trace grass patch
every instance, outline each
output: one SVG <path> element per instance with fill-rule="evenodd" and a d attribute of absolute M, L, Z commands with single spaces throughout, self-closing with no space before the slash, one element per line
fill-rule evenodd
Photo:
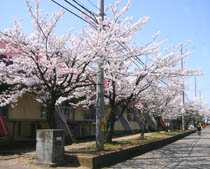
<path fill-rule="evenodd" d="M 163 139 L 169 138 L 182 133 L 189 132 L 189 129 L 188 131 L 184 131 L 180 130 L 181 131 L 172 131 L 164 132 L 166 131 L 157 132 L 145 133 L 143 138 L 142 136 L 141 138 L 141 133 L 137 133 L 134 135 L 127 136 L 120 138 L 113 139 L 113 142 L 104 144 L 104 149 L 103 151 L 99 151 L 97 150 L 95 142 L 90 142 L 90 144 L 82 143 L 81 142 L 81 147 L 79 143 L 77 146 L 78 147 L 73 148 L 69 147 L 69 149 L 67 149 L 66 153 L 75 154 L 88 154 L 97 155 L 104 154 L 110 152 L 122 150 L 127 148 L 137 146 L 142 145 Z"/>
<path fill-rule="evenodd" d="M 115 146 L 128 144 L 132 143 L 129 141 L 119 141 L 121 142 L 117 141 L 113 141 L 112 143 L 105 143 L 104 146 L 106 147 Z"/>
<path fill-rule="evenodd" d="M 140 136 L 139 139 L 140 140 L 149 140 L 153 138 L 150 136 L 143 136 L 145 137 Z"/>
<path fill-rule="evenodd" d="M 28 163 L 29 165 L 33 165 L 35 163 L 33 161 L 29 161 Z"/>
<path fill-rule="evenodd" d="M 149 133 L 149 134 L 148 136 L 146 132 L 144 136 L 145 137 L 141 137 L 140 135 L 139 140 L 149 140 L 158 139 L 162 139 L 174 136 L 180 134 L 184 133 L 185 132 L 181 130 L 179 131 L 169 131 L 167 132 L 163 131 L 159 132 L 155 132 Z"/>

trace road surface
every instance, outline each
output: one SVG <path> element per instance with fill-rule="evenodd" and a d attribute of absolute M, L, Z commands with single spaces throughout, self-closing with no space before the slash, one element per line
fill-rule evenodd
<path fill-rule="evenodd" d="M 173 169 L 206 169 L 210 168 L 210 127 L 208 127 L 201 131 L 203 132 L 202 133 L 200 137 L 197 133 L 195 133 L 175 142 L 164 147 L 136 157 L 121 163 L 115 165 L 108 168 L 119 169 Z"/>

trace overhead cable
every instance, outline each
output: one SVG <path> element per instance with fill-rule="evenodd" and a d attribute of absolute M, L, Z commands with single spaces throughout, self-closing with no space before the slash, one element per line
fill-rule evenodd
<path fill-rule="evenodd" d="M 73 12 L 59 3 L 57 1 L 53 0 L 50 0 L 53 2 L 64 9 L 72 14 L 80 19 L 94 27 L 96 30 L 97 28 L 97 26 L 91 22 L 86 20 L 77 14 Z"/>
<path fill-rule="evenodd" d="M 95 23 L 99 23 L 98 22 L 96 18 L 94 13 L 85 7 L 81 4 L 74 0 L 72 0 L 73 2 L 79 6 L 80 7 L 78 7 L 67 0 L 64 0 L 64 1 L 74 8 L 81 12 L 81 13 L 85 15 L 95 22 Z M 87 11 L 90 15 L 91 13 L 91 16 L 89 15 L 85 12 L 83 10 Z M 81 8 L 83 9 L 80 9 Z"/>

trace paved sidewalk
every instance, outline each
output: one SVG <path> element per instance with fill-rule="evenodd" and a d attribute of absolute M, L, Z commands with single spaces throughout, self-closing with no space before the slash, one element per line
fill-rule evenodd
<path fill-rule="evenodd" d="M 152 151 L 143 155 L 134 158 L 118 164 L 110 167 L 110 168 L 117 169 L 123 169 L 121 168 L 128 169 L 182 169 L 205 169 L 210 168 L 210 127 L 208 127 L 201 131 L 203 132 L 202 133 L 199 137 L 197 133 L 195 133 L 175 142 L 164 147 L 160 149 Z"/>

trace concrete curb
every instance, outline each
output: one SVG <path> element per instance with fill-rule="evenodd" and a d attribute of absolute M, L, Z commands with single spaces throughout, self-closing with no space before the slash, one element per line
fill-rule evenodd
<path fill-rule="evenodd" d="M 129 159 L 134 157 L 148 152 L 162 147 L 176 141 L 185 137 L 191 134 L 196 132 L 196 130 L 192 130 L 194 131 L 191 131 L 181 134 L 168 138 L 157 141 L 152 142 L 147 144 L 141 145 L 134 147 L 121 150 L 114 152 L 109 153 L 102 155 L 87 155 L 89 154 L 83 155 L 70 155 L 66 154 L 65 157 L 65 158 L 67 160 L 67 162 L 72 161 L 77 164 L 75 165 L 82 166 L 89 168 L 94 169 L 110 166 L 115 164 Z"/>

